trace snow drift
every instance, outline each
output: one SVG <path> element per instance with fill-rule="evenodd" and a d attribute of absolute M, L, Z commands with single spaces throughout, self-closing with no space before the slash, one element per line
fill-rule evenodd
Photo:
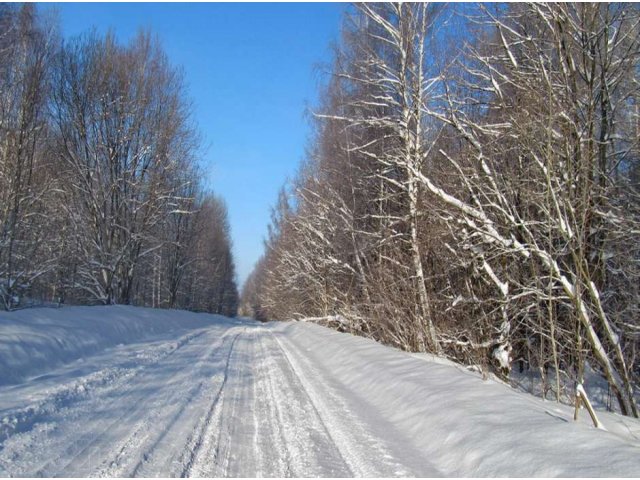
<path fill-rule="evenodd" d="M 156 335 L 205 327 L 212 324 L 217 316 L 174 310 L 163 310 L 125 306 L 110 306 L 106 307 L 76 307 L 27 309 L 11 312 L 0 312 L 0 385 L 16 384 L 31 376 L 42 374 L 55 367 L 119 344 L 126 344 L 150 338 Z"/>
<path fill-rule="evenodd" d="M 422 457 L 429 459 L 444 476 L 509 476 L 513 477 L 640 476 L 640 421 L 600 411 L 599 417 L 609 431 L 597 430 L 591 426 L 587 413 L 581 413 L 580 422 L 574 422 L 572 407 L 538 399 L 492 380 L 482 380 L 478 374 L 439 360 L 422 359 L 364 338 L 352 336 L 309 323 L 298 322 L 276 326 L 275 330 L 291 352 L 292 361 L 303 372 L 312 366 L 318 369 L 316 374 L 332 380 L 341 396 L 352 399 L 351 405 L 380 425 L 387 438 L 397 442 L 407 437 Z"/>
<path fill-rule="evenodd" d="M 483 381 L 478 374 L 442 359 L 410 354 L 368 340 L 305 322 L 261 323 L 204 314 L 117 306 L 34 309 L 0 315 L 0 403 L 0 476 L 180 476 L 184 475 L 227 476 L 459 476 L 555 477 L 640 476 L 640 421 L 604 412 L 598 414 L 606 430 L 594 429 L 585 413 L 574 423 L 572 407 L 541 400 L 493 380 Z"/>

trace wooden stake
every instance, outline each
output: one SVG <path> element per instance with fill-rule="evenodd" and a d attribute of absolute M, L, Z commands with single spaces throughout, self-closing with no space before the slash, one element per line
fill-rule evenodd
<path fill-rule="evenodd" d="M 578 416 L 578 412 L 580 407 L 581 402 L 583 401 L 588 411 L 593 423 L 595 428 L 602 429 L 606 430 L 599 420 L 587 396 L 582 384 L 578 383 L 576 390 L 576 408 L 574 414 L 574 420 L 577 420 Z"/>

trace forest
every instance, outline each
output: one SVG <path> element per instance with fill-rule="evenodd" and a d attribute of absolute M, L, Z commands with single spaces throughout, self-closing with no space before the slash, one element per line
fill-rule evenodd
<path fill-rule="evenodd" d="M 0 9 L 0 309 L 11 310 L 33 305 L 90 304 L 125 304 L 163 308 L 177 308 L 235 316 L 238 300 L 226 203 L 206 187 L 200 162 L 201 138 L 194 121 L 183 74 L 170 63 L 157 38 L 145 31 L 126 44 L 119 43 L 113 34 L 90 33 L 65 41 L 53 16 L 41 14 L 34 4 L 1 4 Z"/>
<path fill-rule="evenodd" d="M 433 4 L 413 3 L 356 4 L 348 10 L 321 88 L 320 102 L 310 114 L 313 132 L 305 158 L 295 178 L 285 184 L 274 207 L 264 254 L 242 289 L 241 312 L 263 320 L 307 319 L 411 352 L 430 352 L 504 376 L 518 366 L 537 373 L 546 397 L 559 399 L 593 371 L 607 382 L 613 409 L 637 418 L 640 377 L 640 60 L 640 11 L 636 4 L 604 3 Z"/>

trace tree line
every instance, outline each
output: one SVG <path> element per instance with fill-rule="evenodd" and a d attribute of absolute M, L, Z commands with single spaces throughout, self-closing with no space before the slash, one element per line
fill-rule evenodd
<path fill-rule="evenodd" d="M 157 39 L 143 31 L 126 44 L 119 43 L 113 34 L 99 35 L 94 32 L 63 42 L 55 22 L 39 13 L 34 5 L 2 4 L 0 10 L 0 307 L 9 310 L 41 302 L 81 304 L 129 304 L 168 308 L 178 308 L 234 315 L 238 301 L 227 211 L 224 202 L 204 187 L 198 163 L 200 139 L 193 121 L 182 72 L 170 64 Z"/>
<path fill-rule="evenodd" d="M 431 352 L 506 375 L 515 360 L 539 373 L 544 393 L 560 399 L 566 386 L 583 382 L 588 367 L 605 378 L 622 414 L 639 416 L 634 389 L 640 382 L 640 105 L 640 13 L 636 5 L 612 3 L 459 5 L 405 4 L 357 4 L 347 12 L 313 119 L 309 152 L 295 179 L 284 187 L 275 206 L 264 254 L 242 290 L 242 310 L 260 319 L 314 318 L 338 329 L 366 336 L 408 351 Z"/>

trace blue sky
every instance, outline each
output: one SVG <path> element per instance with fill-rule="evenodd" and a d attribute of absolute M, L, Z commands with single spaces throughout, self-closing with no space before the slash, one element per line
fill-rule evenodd
<path fill-rule="evenodd" d="M 278 4 L 90 3 L 59 3 L 42 7 L 57 9 L 63 35 L 68 38 L 94 28 L 105 33 L 110 27 L 123 42 L 135 35 L 139 28 L 147 28 L 158 35 L 173 64 L 182 66 L 194 106 L 194 118 L 204 139 L 203 165 L 207 175 L 207 184 L 226 200 L 229 210 L 238 278 L 241 285 L 262 252 L 271 206 L 275 203 L 278 190 L 287 178 L 294 175 L 305 148 L 309 132 L 304 109 L 315 104 L 322 70 L 316 67 L 330 59 L 330 43 L 338 38 L 342 13 L 347 7 L 340 3 Z"/>

